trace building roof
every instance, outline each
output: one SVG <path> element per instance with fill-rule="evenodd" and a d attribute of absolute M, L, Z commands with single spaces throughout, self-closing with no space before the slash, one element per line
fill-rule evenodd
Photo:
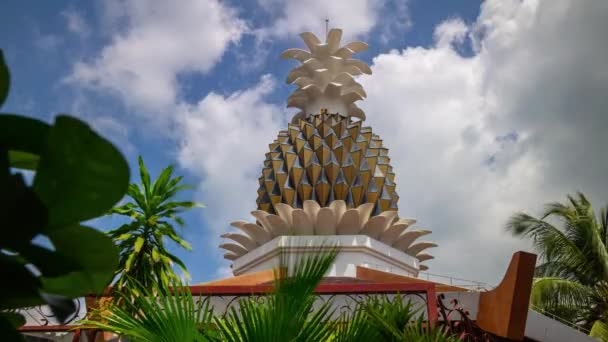
<path fill-rule="evenodd" d="M 392 283 L 415 284 L 434 284 L 438 292 L 459 292 L 470 291 L 467 288 L 440 283 L 407 276 L 399 275 L 387 272 L 372 269 L 367 267 L 357 266 L 356 277 L 325 277 L 321 284 L 373 284 Z M 273 285 L 275 272 L 272 270 L 265 270 L 263 271 L 255 272 L 233 277 L 222 279 L 200 284 L 204 286 L 233 286 L 238 285 L 243 286 L 266 285 Z"/>

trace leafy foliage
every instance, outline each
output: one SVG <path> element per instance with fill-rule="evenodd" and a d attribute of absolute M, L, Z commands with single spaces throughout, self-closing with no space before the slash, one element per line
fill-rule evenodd
<path fill-rule="evenodd" d="M 110 331 L 129 338 L 130 341 L 143 342 L 170 341 L 208 341 L 215 336 L 215 330 L 211 329 L 212 321 L 212 312 L 208 302 L 197 301 L 193 298 L 189 288 L 178 283 L 173 283 L 172 292 L 167 292 L 156 284 L 152 291 L 135 284 L 129 290 L 136 288 L 140 295 L 136 297 L 134 302 L 131 301 L 131 291 L 122 291 L 118 295 L 123 297 L 126 307 L 114 303 L 104 308 L 98 314 L 101 319 L 84 321 L 81 323 L 87 327 Z"/>
<path fill-rule="evenodd" d="M 391 341 L 395 342 L 408 341 L 458 341 L 457 337 L 450 334 L 446 327 L 440 326 L 431 329 L 427 325 L 419 307 L 415 306 L 411 301 L 407 300 L 398 293 L 391 300 L 387 296 L 371 297 L 361 304 L 353 314 L 344 318 L 342 324 L 338 327 L 333 341 L 359 341 L 363 342 L 374 341 Z"/>
<path fill-rule="evenodd" d="M 151 182 L 150 175 L 140 155 L 139 160 L 139 167 L 141 186 L 134 183 L 130 184 L 127 191 L 127 196 L 132 200 L 125 204 L 113 208 L 110 213 L 128 217 L 132 221 L 109 232 L 110 237 L 114 240 L 120 250 L 120 257 L 119 266 L 116 272 L 119 277 L 116 282 L 115 287 L 120 290 L 130 287 L 132 280 L 136 281 L 135 287 L 154 288 L 158 287 L 162 289 L 168 288 L 170 283 L 180 280 L 171 267 L 176 263 L 184 274 L 188 275 L 185 264 L 177 257 L 169 252 L 165 246 L 165 240 L 169 239 L 190 251 L 191 246 L 177 234 L 174 223 L 182 227 L 184 223 L 178 214 L 189 209 L 203 205 L 189 201 L 173 201 L 177 194 L 181 191 L 189 188 L 189 186 L 180 184 L 182 180 L 181 176 L 173 177 L 173 167 L 169 166 L 163 170 L 155 181 Z"/>
<path fill-rule="evenodd" d="M 507 228 L 515 235 L 530 238 L 544 260 L 536 269 L 536 278 L 533 284 L 531 299 L 532 304 L 539 309 L 569 320 L 588 329 L 594 328 L 596 336 L 605 330 L 601 329 L 608 321 L 608 208 L 602 209 L 598 218 L 591 204 L 581 192 L 574 196 L 568 196 L 566 203 L 549 203 L 540 219 L 524 213 L 515 214 L 508 223 Z M 608 342 L 608 334 L 604 334 L 601 339 Z"/>
<path fill-rule="evenodd" d="M 12 114 L 0 113 L 0 219 L 4 228 L 0 242 L 0 300 L 0 336 L 18 336 L 13 328 L 23 323 L 16 313 L 7 311 L 35 305 L 48 304 L 61 321 L 74 312 L 75 306 L 72 299 L 93 292 L 102 291 L 111 280 L 118 261 L 116 247 L 106 235 L 94 229 L 83 226 L 80 222 L 97 217 L 105 212 L 124 195 L 129 181 L 129 171 L 127 163 L 119 151 L 109 142 L 98 135 L 79 119 L 63 115 L 57 116 L 53 125 L 34 119 Z M 8 96 L 10 75 L 0 50 L 0 106 Z M 34 171 L 33 186 L 27 184 L 22 173 L 13 173 L 16 168 Z M 32 239 L 39 236 L 47 237 L 54 248 L 43 247 L 32 243 Z"/>
<path fill-rule="evenodd" d="M 315 302 L 314 291 L 335 259 L 336 249 L 326 253 L 320 253 L 297 260 L 292 268 L 286 266 L 292 264 L 283 259 L 281 268 L 275 273 L 275 291 L 263 297 L 247 297 L 239 300 L 237 306 L 233 306 L 225 317 L 213 316 L 205 299 L 194 300 L 187 288 L 178 284 L 169 292 L 157 286 L 152 292 L 139 288 L 141 295 L 134 298 L 134 302 L 129 302 L 131 292 L 123 292 L 123 297 L 130 307 L 126 308 L 115 305 L 100 311 L 98 320 L 84 322 L 90 327 L 111 331 L 135 341 L 282 341 L 331 341 L 335 342 L 406 341 L 457 341 L 456 337 L 448 334 L 443 328 L 429 329 L 416 308 L 398 295 L 390 301 L 385 297 L 371 299 L 358 306 L 352 315 L 344 315 L 337 321 L 333 319 L 332 300 L 320 304 Z"/>
<path fill-rule="evenodd" d="M 318 253 L 295 262 L 293 269 L 289 269 L 289 261 L 283 258 L 280 269 L 275 275 L 275 291 L 261 302 L 253 298 L 246 298 L 239 300 L 238 309 L 232 307 L 228 316 L 224 319 L 215 319 L 224 339 L 231 342 L 256 341 L 324 341 L 332 334 L 332 324 L 328 323 L 333 313 L 331 309 L 332 301 L 328 301 L 313 310 L 313 303 L 315 302 L 314 291 L 336 258 L 337 249 L 326 253 Z"/>

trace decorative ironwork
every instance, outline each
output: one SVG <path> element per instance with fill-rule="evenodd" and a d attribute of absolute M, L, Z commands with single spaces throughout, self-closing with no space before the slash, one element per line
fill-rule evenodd
<path fill-rule="evenodd" d="M 373 296 L 383 295 L 390 300 L 397 294 L 410 298 L 416 304 L 427 309 L 424 313 L 425 318 L 430 318 L 431 322 L 437 322 L 437 311 L 434 285 L 429 284 L 323 284 L 318 286 L 315 294 L 316 300 L 313 306 L 313 310 L 317 308 L 324 303 L 331 302 L 334 313 L 333 318 L 337 318 L 341 315 L 352 313 L 361 303 Z M 203 301 L 203 306 L 207 304 L 212 308 L 215 314 L 223 317 L 229 313 L 232 308 L 238 310 L 238 306 L 241 299 L 250 298 L 262 302 L 272 290 L 272 286 L 262 285 L 253 286 L 191 286 L 192 297 L 197 297 L 199 301 Z"/>
<path fill-rule="evenodd" d="M 451 333 L 459 336 L 461 341 L 480 342 L 493 342 L 506 341 L 483 330 L 469 317 L 469 313 L 459 302 L 456 298 L 450 300 L 450 307 L 447 307 L 444 302 L 445 296 L 444 294 L 439 294 L 437 298 L 437 305 L 439 310 L 440 324 L 446 326 Z"/>
<path fill-rule="evenodd" d="M 72 315 L 66 318 L 63 322 L 59 321 L 57 317 L 50 308 L 49 306 L 45 305 L 29 307 L 13 311 L 20 314 L 26 318 L 26 326 L 48 327 L 55 326 L 68 325 L 84 318 L 86 314 L 86 311 L 82 304 L 81 300 L 75 300 L 76 309 Z"/>

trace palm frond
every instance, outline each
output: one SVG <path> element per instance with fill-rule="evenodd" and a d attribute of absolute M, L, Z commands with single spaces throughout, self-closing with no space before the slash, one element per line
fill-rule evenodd
<path fill-rule="evenodd" d="M 407 326 L 399 337 L 398 341 L 435 342 L 456 342 L 461 340 L 457 336 L 450 334 L 449 330 L 444 326 L 440 326 L 432 328 L 428 327 L 428 326 L 421 315 L 416 322 Z"/>
<path fill-rule="evenodd" d="M 561 307 L 570 308 L 580 308 L 589 305 L 589 298 L 592 293 L 592 289 L 577 282 L 557 277 L 544 277 L 540 278 L 536 278 L 533 283 L 531 295 L 531 304 L 549 311 L 553 308 Z"/>
<path fill-rule="evenodd" d="M 281 266 L 275 273 L 274 292 L 261 300 L 254 298 L 245 298 L 238 301 L 238 310 L 233 307 L 225 319 L 214 319 L 224 338 L 228 341 L 319 341 L 326 340 L 332 332 L 332 325 L 329 320 L 333 313 L 331 308 L 332 302 L 328 301 L 314 308 L 315 301 L 314 290 L 327 272 L 337 255 L 337 250 L 333 249 L 328 252 L 321 252 L 301 258 L 290 264 L 287 259 L 281 256 Z"/>
<path fill-rule="evenodd" d="M 604 342 L 608 342 L 608 324 L 605 322 L 598 320 L 594 322 L 589 335 L 594 338 L 598 339 L 600 341 Z"/>
<path fill-rule="evenodd" d="M 379 341 L 383 340 L 382 336 L 372 323 L 362 305 L 358 305 L 351 314 L 343 314 L 337 322 L 331 342 L 364 342 Z"/>
<path fill-rule="evenodd" d="M 590 268 L 587 259 L 584 254 L 564 233 L 551 224 L 543 220 L 535 218 L 525 213 L 518 213 L 511 217 L 507 224 L 507 229 L 517 236 L 524 236 L 532 239 L 535 247 L 546 261 L 554 262 L 557 267 L 563 267 L 562 272 L 572 271 L 576 273 L 576 276 L 582 276 L 590 273 Z"/>
<path fill-rule="evenodd" d="M 150 342 L 167 341 L 207 341 L 209 336 L 213 336 L 212 321 L 212 311 L 208 301 L 197 301 L 193 298 L 189 288 L 178 283 L 174 283 L 173 291 L 168 292 L 159 287 L 155 287 L 155 291 L 150 291 L 141 285 L 137 287 L 139 295 L 133 298 L 132 292 L 120 292 L 124 305 L 112 304 L 96 313 L 97 319 L 83 321 L 82 324 L 87 327 L 110 331 L 134 341 Z"/>
<path fill-rule="evenodd" d="M 421 307 L 415 305 L 409 300 L 405 300 L 405 298 L 397 293 L 391 300 L 388 296 L 372 297 L 362 304 L 362 309 L 367 315 L 372 328 L 376 330 L 382 338 L 382 340 L 390 341 L 395 339 L 399 340 L 407 326 L 415 320 L 416 316 L 420 313 Z"/>

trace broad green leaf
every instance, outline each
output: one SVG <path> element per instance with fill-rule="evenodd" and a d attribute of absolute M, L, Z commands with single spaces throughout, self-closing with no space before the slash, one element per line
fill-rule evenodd
<path fill-rule="evenodd" d="M 39 293 L 40 280 L 36 277 L 26 268 L 24 263 L 20 262 L 18 256 L 10 256 L 0 252 L 0 279 L 4 280 L 0 282 L 0 310 L 19 308 L 27 306 L 33 306 L 43 304 L 44 302 Z"/>
<path fill-rule="evenodd" d="M 15 168 L 35 171 L 37 169 L 39 160 L 39 156 L 31 153 L 19 151 L 9 151 L 9 163 L 11 167 Z"/>
<path fill-rule="evenodd" d="M 16 330 L 14 324 L 14 320 L 4 317 L 5 313 L 0 314 L 0 334 L 4 341 L 25 341 L 23 335 Z"/>
<path fill-rule="evenodd" d="M 2 317 L 7 320 L 16 328 L 21 326 L 25 324 L 26 322 L 25 317 L 24 317 L 20 314 L 13 312 L 0 312 L 0 317 Z"/>
<path fill-rule="evenodd" d="M 66 116 L 58 116 L 48 135 L 46 152 L 41 155 L 38 171 L 34 181 L 34 189 L 47 207 L 49 212 L 49 227 L 59 227 L 75 223 L 102 215 L 121 199 L 127 188 L 129 180 L 129 169 L 126 161 L 119 151 L 109 142 L 90 129 L 87 125 L 78 119 Z"/>
<path fill-rule="evenodd" d="M 43 277 L 43 288 L 46 293 L 71 297 L 76 297 L 91 293 L 100 293 L 111 281 L 118 263 L 117 250 L 112 240 L 103 233 L 89 227 L 74 225 L 50 232 L 49 237 L 57 251 L 70 258 L 77 260 L 82 270 L 71 272 L 65 276 L 53 277 Z"/>
<path fill-rule="evenodd" d="M 8 95 L 10 84 L 10 73 L 8 68 L 5 63 L 4 58 L 3 52 L 0 48 L 0 107 L 2 106 L 6 99 Z"/>
<path fill-rule="evenodd" d="M 21 246 L 29 244 L 32 238 L 42 231 L 47 222 L 47 211 L 44 205 L 30 187 L 26 186 L 21 173 L 10 175 L 2 180 L 0 186 L 3 192 L 0 198 L 0 215 L 2 223 L 7 229 L 3 230 L 3 235 L 0 241 L 0 248 L 16 249 Z"/>
<path fill-rule="evenodd" d="M 31 244 L 29 245 L 20 247 L 19 250 L 20 255 L 25 258 L 28 262 L 33 264 L 44 276 L 52 277 L 64 275 L 70 272 L 82 269 L 78 261 L 63 254 L 57 251 L 55 251 L 36 245 Z"/>
<path fill-rule="evenodd" d="M 39 120 L 13 114 L 0 113 L 0 145 L 5 146 L 11 151 L 18 151 L 27 152 L 31 154 L 38 155 L 42 154 L 45 149 L 47 141 L 47 137 L 50 127 L 49 125 Z"/>
<path fill-rule="evenodd" d="M 145 241 L 142 237 L 137 237 L 137 238 L 134 245 L 134 249 L 135 253 L 139 253 Z"/>

